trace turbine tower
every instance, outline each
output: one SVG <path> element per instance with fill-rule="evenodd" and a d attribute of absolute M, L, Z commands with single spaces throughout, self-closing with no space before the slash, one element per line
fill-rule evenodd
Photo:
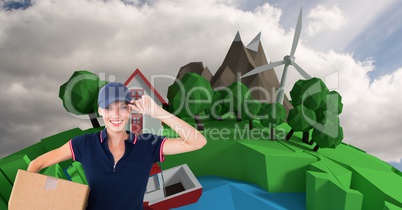
<path fill-rule="evenodd" d="M 294 55 L 297 47 L 301 31 L 302 25 L 302 9 L 301 7 L 299 14 L 296 27 L 292 45 L 290 55 L 286 55 L 283 59 L 284 60 L 274 62 L 260 66 L 241 76 L 241 78 L 242 78 L 257 74 L 261 72 L 269 70 L 273 68 L 281 65 L 284 64 L 284 69 L 277 95 L 276 101 L 282 104 L 283 104 L 284 94 L 285 94 L 284 89 L 287 73 L 287 72 L 289 65 L 291 65 L 306 79 L 310 79 L 311 77 L 310 75 L 303 70 L 300 66 L 295 63 L 295 59 Z"/>

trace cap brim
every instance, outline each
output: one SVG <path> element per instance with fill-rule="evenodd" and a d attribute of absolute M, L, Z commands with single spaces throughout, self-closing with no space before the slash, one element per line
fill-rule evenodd
<path fill-rule="evenodd" d="M 110 105 L 111 104 L 117 101 L 125 101 L 127 104 L 131 102 L 129 101 L 127 101 L 125 97 L 120 97 L 122 98 L 117 98 L 105 100 L 98 103 L 98 106 L 104 109 Z"/>

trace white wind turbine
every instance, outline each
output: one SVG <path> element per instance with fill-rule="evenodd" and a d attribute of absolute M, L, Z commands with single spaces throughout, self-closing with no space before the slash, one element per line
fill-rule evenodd
<path fill-rule="evenodd" d="M 281 65 L 284 64 L 284 69 L 279 88 L 276 101 L 282 104 L 283 104 L 284 94 L 284 89 L 287 73 L 288 67 L 289 65 L 293 65 L 296 70 L 306 79 L 310 79 L 312 77 L 304 71 L 300 66 L 295 63 L 295 59 L 294 55 L 299 39 L 302 26 L 302 9 L 301 7 L 299 14 L 297 23 L 294 36 L 290 54 L 285 56 L 282 61 L 271 62 L 271 63 L 260 66 L 256 68 L 241 76 L 241 78 L 257 74 L 261 72 L 266 71 L 273 68 Z"/>

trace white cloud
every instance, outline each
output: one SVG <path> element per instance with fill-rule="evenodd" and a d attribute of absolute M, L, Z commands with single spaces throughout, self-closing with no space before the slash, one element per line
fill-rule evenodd
<path fill-rule="evenodd" d="M 354 143 L 357 146 L 371 153 L 373 153 L 387 161 L 393 161 L 398 162 L 401 158 L 402 140 L 399 134 L 399 130 L 402 124 L 402 110 L 400 106 L 402 103 L 402 98 L 399 96 L 402 89 L 402 67 L 392 74 L 386 75 L 373 81 L 369 87 L 365 87 L 366 91 L 360 95 L 354 96 L 359 99 L 359 103 L 354 105 L 356 108 L 349 115 L 353 121 L 348 123 L 350 130 L 350 138 Z"/>
<path fill-rule="evenodd" d="M 0 98 L 18 95 L 7 101 L 0 101 L 0 106 L 9 108 L 0 110 L 0 116 L 4 117 L 0 125 L 1 131 L 5 131 L 0 140 L 0 155 L 13 152 L 29 145 L 41 138 L 78 126 L 85 128 L 90 126 L 89 121 L 75 119 L 63 109 L 58 94 L 58 88 L 70 77 L 74 70 L 87 69 L 95 73 L 106 72 L 106 77 L 115 76 L 118 81 L 124 81 L 136 68 L 140 68 L 148 78 L 155 74 L 166 74 L 175 76 L 180 67 L 190 62 L 201 61 L 214 73 L 222 62 L 237 31 L 240 32 L 245 45 L 261 30 L 263 44 L 272 61 L 281 60 L 290 50 L 294 32 L 286 32 L 279 23 L 282 14 L 281 10 L 267 4 L 257 8 L 254 12 L 247 12 L 237 9 L 234 1 L 182 1 L 156 1 L 151 4 L 138 7 L 128 6 L 120 1 L 84 1 L 80 0 L 60 1 L 37 0 L 32 8 L 22 11 L 7 12 L 0 10 L 0 65 L 1 72 L 0 86 L 4 91 L 0 92 Z M 401 160 L 402 143 L 399 136 L 398 127 L 402 126 L 402 111 L 397 107 L 402 101 L 397 96 L 402 87 L 401 69 L 392 75 L 388 75 L 370 83 L 367 73 L 375 68 L 370 59 L 363 62 L 354 60 L 352 54 L 332 52 L 321 52 L 307 46 L 302 37 L 295 55 L 297 63 L 313 76 L 324 78 L 337 72 L 339 76 L 338 91 L 342 94 L 345 106 L 341 121 L 345 131 L 345 142 L 353 144 L 374 155 L 386 160 Z M 329 21 L 337 22 L 333 29 L 342 31 L 343 15 L 335 8 L 316 9 L 327 13 L 315 12 L 313 18 L 321 20 L 314 29 L 316 33 L 328 26 L 322 23 Z M 288 90 L 300 76 L 296 71 L 289 70 L 287 85 Z M 166 87 L 173 82 L 169 80 L 154 84 L 161 94 L 166 95 Z M 30 136 L 19 132 L 32 126 Z M 276 70 L 281 77 L 282 68 Z M 10 139 L 17 139 L 16 143 L 10 143 Z M 296 19 L 297 15 L 287 14 Z"/>
<path fill-rule="evenodd" d="M 391 8 L 398 4 L 399 0 L 385 0 L 378 4 L 370 4 L 363 0 L 359 0 L 349 1 L 345 0 L 335 1 L 331 0 L 321 1 L 300 2 L 296 2 L 280 1 L 277 3 L 284 11 L 285 16 L 281 17 L 282 23 L 286 24 L 286 28 L 293 28 L 297 18 L 298 17 L 290 15 L 298 12 L 299 8 L 303 6 L 303 27 L 302 36 L 309 45 L 315 49 L 326 51 L 330 50 L 343 51 L 346 49 L 351 49 L 350 46 L 360 42 L 362 34 L 376 34 L 376 30 L 379 27 L 374 27 L 373 24 L 377 20 L 383 16 L 390 16 L 386 13 Z M 338 26 L 341 25 L 341 29 L 331 29 L 328 27 Z M 314 14 L 313 16 L 318 18 L 308 18 L 309 14 Z M 336 12 L 336 8 L 339 8 L 340 12 Z M 315 35 L 313 36 L 309 36 L 309 32 Z M 314 26 L 314 28 L 310 23 L 311 20 Z M 328 10 L 328 14 L 323 12 Z M 346 20 L 343 24 L 341 20 Z M 306 29 L 311 25 L 309 30 Z"/>
<path fill-rule="evenodd" d="M 347 24 L 348 19 L 338 6 L 333 6 L 332 8 L 328 8 L 322 5 L 318 5 L 317 7 L 311 10 L 308 16 L 308 18 L 310 18 L 309 24 L 307 28 L 307 32 L 310 36 L 314 36 L 318 33 L 325 30 L 330 30 L 332 31 L 339 30 L 344 26 Z"/>

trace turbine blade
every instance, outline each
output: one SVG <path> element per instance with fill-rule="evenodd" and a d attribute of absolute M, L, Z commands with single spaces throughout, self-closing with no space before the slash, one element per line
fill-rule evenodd
<path fill-rule="evenodd" d="M 301 7 L 299 14 L 297 23 L 296 27 L 293 41 L 290 55 L 292 57 L 294 57 L 294 54 L 296 50 L 298 43 L 301 31 L 302 25 L 302 9 Z"/>
<path fill-rule="evenodd" d="M 261 72 L 266 71 L 273 68 L 283 64 L 286 63 L 282 60 L 283 61 L 279 61 L 263 65 L 256 68 L 248 72 L 240 77 L 241 78 L 242 78 L 257 74 Z"/>
<path fill-rule="evenodd" d="M 306 79 L 311 79 L 312 77 L 298 65 L 294 62 L 292 64 L 299 73 Z"/>

